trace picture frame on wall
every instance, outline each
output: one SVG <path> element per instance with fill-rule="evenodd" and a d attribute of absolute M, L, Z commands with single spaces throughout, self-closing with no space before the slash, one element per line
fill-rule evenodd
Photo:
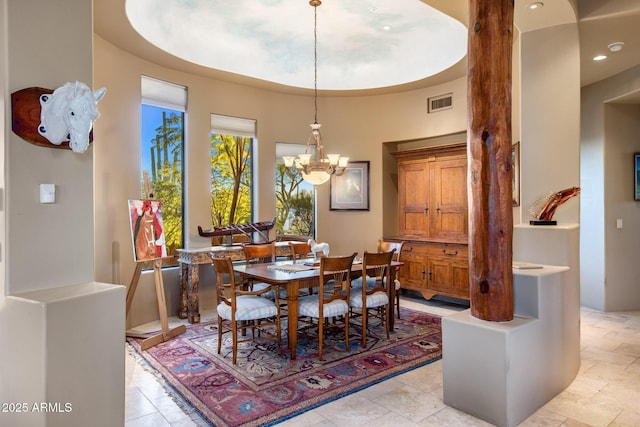
<path fill-rule="evenodd" d="M 513 203 L 514 207 L 520 206 L 520 187 L 519 189 L 520 179 L 519 171 L 520 157 L 519 142 L 517 142 L 512 145 L 512 181 Z"/>
<path fill-rule="evenodd" d="M 348 165 L 341 175 L 332 175 L 330 181 L 330 210 L 346 210 L 369 211 L 369 161 L 349 161 Z"/>
<path fill-rule="evenodd" d="M 634 200 L 636 201 L 640 201 L 640 153 L 634 153 Z"/>

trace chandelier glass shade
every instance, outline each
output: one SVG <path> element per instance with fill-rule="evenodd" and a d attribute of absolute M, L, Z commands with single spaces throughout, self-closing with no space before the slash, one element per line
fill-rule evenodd
<path fill-rule="evenodd" d="M 310 0 L 309 4 L 314 7 L 314 122 L 311 126 L 311 131 L 306 144 L 305 152 L 297 157 L 289 156 L 284 156 L 283 159 L 286 170 L 289 175 L 293 177 L 300 175 L 305 181 L 313 185 L 320 185 L 325 183 L 329 180 L 331 175 L 341 175 L 348 163 L 348 157 L 343 157 L 338 154 L 330 154 L 324 155 L 324 149 L 320 129 L 321 125 L 317 121 L 317 7 L 321 4 L 321 0 Z"/>

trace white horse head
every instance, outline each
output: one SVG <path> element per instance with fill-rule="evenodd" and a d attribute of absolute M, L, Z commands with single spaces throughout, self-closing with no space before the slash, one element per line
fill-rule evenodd
<path fill-rule="evenodd" d="M 67 83 L 50 94 L 44 94 L 40 96 L 41 110 L 41 122 L 38 128 L 39 133 L 53 144 L 59 145 L 64 141 L 69 140 L 70 148 L 77 153 L 83 153 L 89 146 L 89 134 L 95 121 L 99 116 L 96 103 L 101 100 L 106 92 L 106 87 L 93 92 L 83 83 L 77 81 L 74 83 Z"/>

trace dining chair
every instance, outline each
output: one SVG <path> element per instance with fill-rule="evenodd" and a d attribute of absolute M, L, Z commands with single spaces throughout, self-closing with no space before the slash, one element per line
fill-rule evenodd
<path fill-rule="evenodd" d="M 402 251 L 405 243 L 404 241 L 398 242 L 393 242 L 385 241 L 379 238 L 377 248 L 378 252 L 388 252 L 395 249 L 393 261 L 401 261 L 402 255 Z M 401 283 L 399 279 L 399 270 L 396 275 L 396 279 L 394 281 L 396 301 L 397 317 L 400 320 L 400 303 Z"/>
<path fill-rule="evenodd" d="M 308 256 L 312 254 L 311 246 L 307 242 L 303 242 L 297 243 L 299 242 L 288 241 L 291 253 L 291 259 L 295 261 L 297 260 L 312 259 Z M 305 288 L 307 294 L 312 294 L 314 287 Z M 299 290 L 302 291 L 302 289 Z"/>
<path fill-rule="evenodd" d="M 238 343 L 243 342 L 275 338 L 279 356 L 281 353 L 281 335 L 280 308 L 277 293 L 274 293 L 275 301 L 261 297 L 270 289 L 254 290 L 244 290 L 236 281 L 236 277 L 230 257 L 217 258 L 212 256 L 216 277 L 218 328 L 218 346 L 217 351 L 220 355 L 223 334 L 228 332 L 232 333 L 232 363 L 236 365 Z M 251 332 L 250 338 L 243 338 L 239 337 L 238 331 L 244 337 L 249 329 Z"/>
<path fill-rule="evenodd" d="M 276 253 L 275 242 L 270 242 L 266 243 L 253 243 L 243 245 L 246 265 L 249 265 L 259 263 L 270 263 L 276 261 Z M 266 289 L 270 290 L 263 295 L 265 297 L 273 300 L 275 291 L 273 287 L 267 283 L 259 282 L 249 281 L 248 285 L 253 290 L 259 290 Z M 286 305 L 286 289 L 282 287 L 278 289 L 279 297 L 282 305 Z"/>
<path fill-rule="evenodd" d="M 291 254 L 292 259 L 294 260 L 308 258 L 310 254 L 312 254 L 311 246 L 305 242 L 299 242 L 301 243 L 289 241 L 288 243 L 290 248 Z"/>
<path fill-rule="evenodd" d="M 389 340 L 389 316 L 394 314 L 389 309 L 389 299 L 387 286 L 389 286 L 391 274 L 391 263 L 395 250 L 388 252 L 364 252 L 362 264 L 362 276 L 352 281 L 353 287 L 350 293 L 349 305 L 352 316 L 361 316 L 362 322 L 362 347 L 366 348 L 366 340 L 368 327 L 370 318 L 378 318 L 385 327 L 386 336 Z M 360 312 L 354 312 L 355 309 Z"/>
<path fill-rule="evenodd" d="M 346 352 L 350 351 L 349 344 L 349 299 L 351 283 L 351 270 L 354 258 L 358 254 L 354 253 L 352 255 L 339 257 L 335 256 L 320 258 L 320 264 L 318 293 L 300 298 L 298 311 L 301 318 L 309 318 L 311 327 L 317 326 L 318 346 L 318 359 L 322 361 L 324 332 L 330 329 L 340 329 L 344 331 Z M 331 318 L 332 322 L 328 323 Z"/>

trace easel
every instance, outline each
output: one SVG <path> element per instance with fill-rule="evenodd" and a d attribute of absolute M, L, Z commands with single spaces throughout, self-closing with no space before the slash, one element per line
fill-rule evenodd
<path fill-rule="evenodd" d="M 136 267 L 127 292 L 126 301 L 126 316 L 128 314 L 141 274 L 144 262 L 153 262 L 154 278 L 159 313 L 161 325 L 161 332 L 157 334 L 149 336 L 149 334 L 135 334 L 127 333 L 127 336 L 142 338 L 146 338 L 141 343 L 141 349 L 145 350 L 160 343 L 186 332 L 186 326 L 184 325 L 169 329 L 166 303 L 162 273 L 162 265 L 163 259 L 168 259 L 171 257 L 136 260 Z M 149 177 L 147 171 L 144 171 L 144 180 L 145 192 L 150 200 L 153 196 L 150 187 Z M 135 250 L 135 235 L 134 237 L 134 252 Z"/>
<path fill-rule="evenodd" d="M 149 336 L 149 334 L 133 334 L 127 333 L 127 336 L 141 338 L 145 338 L 141 343 L 141 349 L 145 350 L 162 342 L 164 342 L 176 336 L 186 332 L 186 326 L 184 325 L 169 329 L 165 295 L 161 267 L 162 269 L 162 262 L 164 258 L 158 258 L 154 260 L 150 260 L 154 263 L 154 279 L 161 325 L 162 331 L 157 334 Z M 139 281 L 143 265 L 147 261 L 138 261 L 127 292 L 126 301 L 126 314 L 127 316 Z"/>

